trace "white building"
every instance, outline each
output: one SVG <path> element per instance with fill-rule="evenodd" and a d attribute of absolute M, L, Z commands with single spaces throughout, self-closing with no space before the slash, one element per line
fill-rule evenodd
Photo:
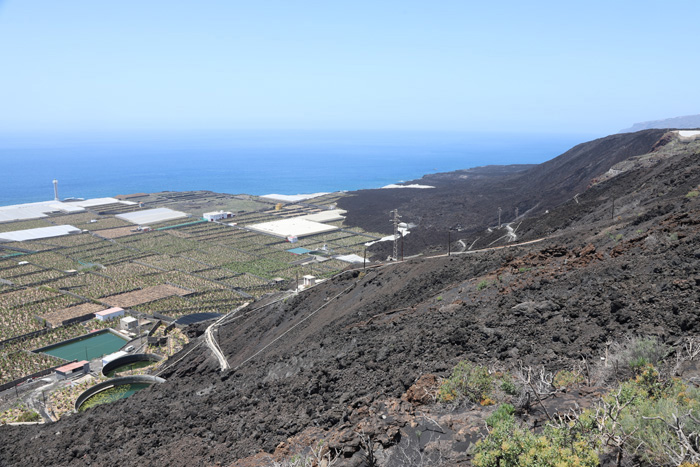
<path fill-rule="evenodd" d="M 215 211 L 203 214 L 203 219 L 209 221 L 209 222 L 232 218 L 234 216 L 232 212 L 224 211 Z"/>
<path fill-rule="evenodd" d="M 126 330 L 132 330 L 137 328 L 138 326 L 138 319 L 135 318 L 130 316 L 129 316 L 122 318 L 120 321 L 121 329 Z"/>
<path fill-rule="evenodd" d="M 95 319 L 102 321 L 107 321 L 124 315 L 124 308 L 114 307 L 95 313 Z"/>
<path fill-rule="evenodd" d="M 303 283 L 304 287 L 308 287 L 314 285 L 316 282 L 316 277 L 311 275 L 304 275 L 303 278 Z"/>

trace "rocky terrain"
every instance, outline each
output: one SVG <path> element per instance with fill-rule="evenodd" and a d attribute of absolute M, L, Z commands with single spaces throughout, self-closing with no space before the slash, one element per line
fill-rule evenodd
<path fill-rule="evenodd" d="M 501 222 L 508 222 L 536 217 L 586 191 L 594 178 L 605 173 L 613 166 L 632 157 L 650 153 L 663 146 L 665 130 L 650 130 L 636 133 L 614 135 L 578 145 L 565 153 L 547 162 L 534 166 L 488 167 L 427 176 L 407 184 L 417 183 L 436 187 L 432 189 L 362 190 L 340 200 L 339 206 L 348 211 L 347 223 L 365 228 L 372 226 L 377 231 L 391 233 L 391 225 L 388 221 L 390 210 L 398 209 L 404 222 L 418 224 L 405 239 L 405 255 L 411 255 L 430 249 L 447 251 L 448 231 L 452 231 L 451 240 L 463 239 L 469 244 L 480 238 L 475 247 L 485 246 L 483 233 L 485 226 L 498 226 L 498 209 L 502 209 Z M 379 245 L 371 250 L 379 259 L 387 258 L 387 245 Z"/>
<path fill-rule="evenodd" d="M 699 332 L 698 308 L 700 277 L 700 152 L 694 142 L 680 144 L 670 137 L 660 146 L 666 132 L 653 130 L 633 134 L 616 135 L 579 146 L 550 162 L 535 167 L 464 171 L 427 177 L 420 182 L 435 185 L 435 190 L 366 190 L 343 202 L 350 222 L 377 228 L 388 224 L 385 211 L 399 207 L 406 221 L 420 224 L 406 239 L 407 250 L 435 250 L 444 240 L 433 238 L 448 228 L 460 229 L 465 239 L 482 238 L 479 250 L 467 250 L 453 237 L 455 255 L 425 255 L 405 262 L 347 271 L 303 293 L 256 303 L 228 318 L 214 334 L 232 369 L 223 371 L 201 338 L 207 325 L 189 329 L 194 341 L 174 358 L 162 375 L 168 382 L 107 406 L 99 406 L 47 426 L 0 427 L 0 465 L 280 465 L 296 453 L 336 453 L 335 465 L 472 465 L 471 445 L 486 434 L 485 419 L 496 406 L 466 403 L 448 404 L 435 400 L 436 386 L 463 359 L 514 373 L 584 368 L 585 380 L 574 389 L 554 394 L 542 403 L 523 404 L 522 420 L 533 427 L 541 426 L 554 413 L 592 404 L 607 382 L 601 360 L 614 343 L 633 336 L 654 336 L 670 347 Z M 623 160 L 648 153 L 669 144 L 677 144 L 673 154 L 650 166 L 636 167 L 591 187 L 592 180 Z M 498 227 L 494 217 L 497 206 L 519 207 L 521 217 L 509 226 Z M 696 369 L 688 364 L 675 370 L 689 378 Z M 517 240 L 506 243 L 508 227 L 516 232 Z M 601 464 L 612 465 L 613 460 L 601 457 Z"/>

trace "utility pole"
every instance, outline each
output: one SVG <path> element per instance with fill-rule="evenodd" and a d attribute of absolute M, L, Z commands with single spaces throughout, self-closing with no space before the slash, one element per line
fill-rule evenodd
<path fill-rule="evenodd" d="M 502 225 L 501 222 L 501 215 L 502 211 L 501 207 L 498 207 L 498 224 L 500 229 Z"/>
<path fill-rule="evenodd" d="M 517 206 L 515 209 L 515 219 L 517 220 L 519 213 L 519 209 Z"/>
<path fill-rule="evenodd" d="M 614 220 L 615 202 L 615 199 L 613 197 L 612 202 L 611 219 L 612 220 Z"/>
<path fill-rule="evenodd" d="M 366 246 L 364 250 L 363 266 L 363 270 L 366 269 Z"/>
<path fill-rule="evenodd" d="M 451 256 L 451 229 L 449 229 L 448 232 L 448 256 Z"/>
<path fill-rule="evenodd" d="M 397 208 L 390 212 L 394 214 L 391 220 L 393 222 L 394 232 L 393 256 L 393 261 L 398 261 L 398 253 L 399 223 L 399 219 L 402 217 L 398 213 Z"/>

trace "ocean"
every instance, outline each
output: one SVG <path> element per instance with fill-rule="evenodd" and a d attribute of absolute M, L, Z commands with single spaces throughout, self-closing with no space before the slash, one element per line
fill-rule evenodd
<path fill-rule="evenodd" d="M 53 178 L 59 181 L 59 196 L 89 198 L 143 192 L 202 190 L 237 194 L 242 193 L 260 195 L 272 193 L 287 194 L 377 188 L 388 184 L 416 179 L 426 174 L 494 164 L 538 163 L 551 159 L 579 143 L 592 139 L 591 135 L 558 135 L 501 133 L 310 131 L 223 131 L 215 132 L 145 133 L 86 135 L 6 135 L 0 139 L 0 205 L 53 200 Z"/>

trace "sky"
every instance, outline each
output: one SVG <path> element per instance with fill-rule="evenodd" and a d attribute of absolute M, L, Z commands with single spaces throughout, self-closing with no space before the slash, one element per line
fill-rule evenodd
<path fill-rule="evenodd" d="M 502 1 L 498 2 L 385 0 L 322 1 L 290 0 L 240 1 L 124 0 L 105 2 L 90 0 L 0 0 L 0 130 L 21 132 L 162 131 L 241 129 L 516 131 L 560 133 L 614 133 L 636 122 L 700 113 L 700 65 L 696 49 L 700 44 L 699 1 Z"/>

